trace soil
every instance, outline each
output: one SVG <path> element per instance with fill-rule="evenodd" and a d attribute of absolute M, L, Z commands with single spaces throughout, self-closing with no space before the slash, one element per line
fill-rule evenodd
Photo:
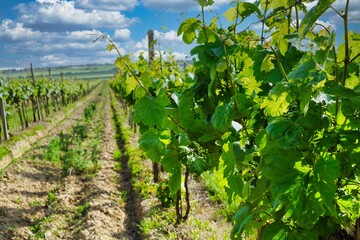
<path fill-rule="evenodd" d="M 128 156 L 121 157 L 121 170 L 117 171 L 114 156 L 115 149 L 119 149 L 125 152 L 123 143 L 116 135 L 116 131 L 112 119 L 108 87 L 104 84 L 93 91 L 90 96 L 76 103 L 76 109 L 66 115 L 59 113 L 56 121 L 48 124 L 42 132 L 28 140 L 21 140 L 12 155 L 19 157 L 10 159 L 11 163 L 4 171 L 3 177 L 0 181 L 0 239 L 105 239 L 170 239 L 169 233 L 176 233 L 177 239 L 194 239 L 199 226 L 193 223 L 176 225 L 170 222 L 164 227 L 168 230 L 153 230 L 145 235 L 140 232 L 139 222 L 144 218 L 152 218 L 149 214 L 153 208 L 159 206 L 159 201 L 152 197 L 145 199 L 140 199 L 133 186 L 134 179 L 127 164 Z M 43 152 L 52 137 L 62 132 L 70 132 L 72 127 L 79 122 L 84 122 L 83 115 L 84 109 L 90 101 L 97 101 L 97 108 L 99 112 L 89 126 L 93 133 L 102 128 L 99 158 L 99 170 L 94 174 L 85 174 L 79 175 L 73 174 L 63 177 L 60 163 L 53 163 L 43 160 Z M 196 239 L 223 239 L 231 227 L 229 223 L 223 220 L 217 213 L 217 206 L 210 202 L 205 189 L 196 179 L 192 179 L 190 187 L 193 207 L 190 218 L 190 222 L 207 222 L 208 226 L 202 230 Z M 150 171 L 151 165 L 148 160 L 144 160 L 143 171 Z M 131 137 L 131 144 L 136 145 L 137 134 Z M 106 91 L 102 93 L 101 97 L 99 93 L 104 86 Z"/>

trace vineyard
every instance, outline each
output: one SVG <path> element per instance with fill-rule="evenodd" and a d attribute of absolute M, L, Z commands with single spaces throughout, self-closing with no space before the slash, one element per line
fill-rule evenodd
<path fill-rule="evenodd" d="M 334 0 L 320 0 L 310 9 L 305 8 L 306 1 L 258 1 L 254 3 L 234 1 L 224 15 L 228 23 L 222 23 L 217 15 L 210 21 L 206 9 L 213 4 L 213 0 L 197 0 L 201 9 L 199 17 L 186 19 L 179 25 L 178 34 L 186 44 L 192 44 L 192 63 L 177 62 L 171 52 L 166 59 L 154 51 L 153 31 L 148 31 L 149 49 L 148 58 L 142 53 L 136 61 L 132 55 L 122 55 L 119 47 L 105 34 L 94 40 L 108 42 L 107 50 L 119 54 L 114 64 L 118 70 L 109 81 L 57 80 L 43 77 L 35 79 L 33 71 L 29 79 L 2 81 L 0 86 L 2 129 L 3 138 L 0 151 L 0 239 L 262 239 L 302 239 L 307 240 L 360 239 L 360 33 L 349 30 L 349 0 L 343 10 L 332 7 Z M 326 27 L 319 19 L 330 11 L 342 18 L 344 34 L 339 43 L 336 31 Z M 257 31 L 242 24 L 254 16 L 261 30 Z"/>

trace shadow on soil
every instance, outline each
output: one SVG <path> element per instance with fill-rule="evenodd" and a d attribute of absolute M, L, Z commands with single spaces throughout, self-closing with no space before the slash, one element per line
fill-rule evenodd
<path fill-rule="evenodd" d="M 140 202 L 140 197 L 138 193 L 134 189 L 132 183 L 132 176 L 131 171 L 128 165 L 129 156 L 126 154 L 125 143 L 122 137 L 121 122 L 117 119 L 118 114 L 116 110 L 112 104 L 113 117 L 115 124 L 115 128 L 117 136 L 116 141 L 118 148 L 122 151 L 123 155 L 120 160 L 122 167 L 120 173 L 120 177 L 119 190 L 126 192 L 125 212 L 127 216 L 125 223 L 126 231 L 133 239 L 140 240 L 144 239 L 139 225 L 142 217 L 142 208 Z"/>

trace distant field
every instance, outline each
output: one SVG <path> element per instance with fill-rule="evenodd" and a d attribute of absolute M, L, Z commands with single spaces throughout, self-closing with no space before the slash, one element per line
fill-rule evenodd
<path fill-rule="evenodd" d="M 76 66 L 58 67 L 50 68 L 51 79 L 61 79 L 61 75 L 65 79 L 80 79 L 84 80 L 91 79 L 104 79 L 111 78 L 114 74 L 116 70 L 115 66 L 111 64 L 104 65 L 92 65 Z M 3 70 L 2 74 L 5 79 L 19 79 L 26 78 L 30 76 L 30 69 L 25 69 L 21 70 Z M 43 77 L 49 77 L 49 68 L 35 68 L 34 73 L 36 78 Z"/>

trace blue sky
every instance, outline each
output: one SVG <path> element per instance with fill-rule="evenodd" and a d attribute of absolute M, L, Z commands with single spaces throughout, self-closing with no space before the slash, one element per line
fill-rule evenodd
<path fill-rule="evenodd" d="M 146 32 L 150 29 L 154 30 L 159 43 L 155 48 L 173 52 L 177 58 L 182 59 L 189 55 L 189 51 L 193 47 L 182 43 L 181 38 L 176 35 L 177 30 L 181 22 L 188 17 L 195 17 L 200 13 L 197 3 L 193 0 L 1 0 L 0 7 L 0 69 L 13 68 L 27 68 L 31 62 L 35 67 L 44 67 L 98 63 L 112 63 L 116 57 L 115 53 L 106 51 L 106 42 L 100 42 L 93 43 L 93 39 L 102 34 L 106 34 L 112 38 L 120 48 L 123 54 L 132 53 L 136 55 L 147 49 L 147 43 Z M 360 29 L 359 20 L 355 21 L 360 15 L 360 0 L 351 0 L 351 15 L 353 19 L 351 27 L 357 31 Z M 221 16 L 229 6 L 231 0 L 216 0 L 211 8 L 214 12 L 208 13 L 209 17 L 215 16 L 215 11 Z M 341 31 L 340 19 L 335 17 L 333 12 L 324 17 L 323 23 Z M 338 9 L 341 9 L 346 0 L 338 0 L 332 5 Z M 247 26 L 250 22 L 243 24 Z"/>

